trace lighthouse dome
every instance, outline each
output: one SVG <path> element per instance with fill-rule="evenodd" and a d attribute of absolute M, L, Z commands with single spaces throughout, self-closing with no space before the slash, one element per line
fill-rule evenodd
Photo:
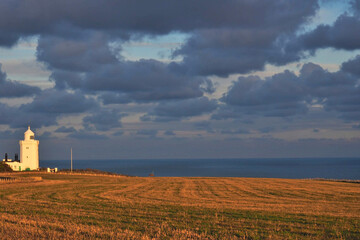
<path fill-rule="evenodd" d="M 28 126 L 28 130 L 24 133 L 24 140 L 29 140 L 34 139 L 34 133 L 35 132 L 31 131 L 30 126 Z"/>

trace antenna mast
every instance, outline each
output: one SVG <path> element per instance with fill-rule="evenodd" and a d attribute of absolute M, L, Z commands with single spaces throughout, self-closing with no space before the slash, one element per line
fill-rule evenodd
<path fill-rule="evenodd" d="M 73 162 L 72 151 L 72 147 L 71 149 L 71 173 L 73 170 Z"/>

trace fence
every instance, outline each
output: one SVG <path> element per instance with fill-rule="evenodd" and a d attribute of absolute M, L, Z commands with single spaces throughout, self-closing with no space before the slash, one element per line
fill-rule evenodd
<path fill-rule="evenodd" d="M 42 181 L 42 177 L 0 177 L 0 183 L 7 183 L 24 182 L 35 182 Z"/>

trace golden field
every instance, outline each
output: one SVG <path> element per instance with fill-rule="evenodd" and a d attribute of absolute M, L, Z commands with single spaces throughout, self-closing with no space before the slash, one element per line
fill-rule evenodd
<path fill-rule="evenodd" d="M 157 178 L 125 177 L 37 173 L 13 173 L 5 176 L 25 179 L 30 176 L 35 181 L 0 182 L 0 239 L 360 239 L 360 183 L 354 183 L 318 180 L 307 180 L 240 178 Z"/>

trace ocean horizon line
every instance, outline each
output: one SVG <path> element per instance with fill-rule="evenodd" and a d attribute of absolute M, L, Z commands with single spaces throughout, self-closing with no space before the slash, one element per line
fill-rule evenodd
<path fill-rule="evenodd" d="M 359 157 L 250 157 L 228 158 L 112 158 L 94 159 L 96 158 L 88 159 L 77 159 L 73 158 L 73 160 L 80 161 L 93 161 L 114 160 L 165 160 L 253 160 L 251 159 L 258 160 L 276 160 L 274 159 L 285 160 L 287 159 L 292 160 L 305 160 L 310 159 L 308 160 L 315 159 L 335 159 L 333 160 L 340 159 L 360 159 L 360 155 Z M 70 161 L 70 157 L 69 159 L 41 159 L 39 160 L 46 161 Z"/>

